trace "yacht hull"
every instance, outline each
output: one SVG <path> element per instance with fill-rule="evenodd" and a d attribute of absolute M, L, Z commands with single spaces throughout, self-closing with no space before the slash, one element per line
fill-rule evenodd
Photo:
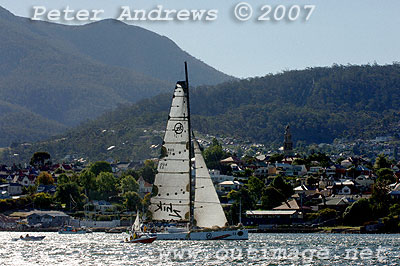
<path fill-rule="evenodd" d="M 235 230 L 213 231 L 200 231 L 188 232 L 168 233 L 157 233 L 157 240 L 248 240 L 248 231 L 244 229 Z"/>

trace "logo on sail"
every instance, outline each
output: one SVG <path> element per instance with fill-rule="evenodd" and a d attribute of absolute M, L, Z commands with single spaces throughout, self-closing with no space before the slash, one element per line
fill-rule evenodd
<path fill-rule="evenodd" d="M 172 203 L 167 204 L 160 201 L 156 206 L 157 206 L 157 209 L 153 210 L 155 211 L 153 212 L 162 211 L 168 212 L 170 217 L 174 217 L 177 218 L 182 219 L 182 215 L 181 217 L 180 212 L 182 211 L 174 209 Z"/>
<path fill-rule="evenodd" d="M 177 134 L 182 134 L 184 129 L 183 124 L 179 122 L 176 124 L 175 124 L 174 128 L 174 132 Z"/>

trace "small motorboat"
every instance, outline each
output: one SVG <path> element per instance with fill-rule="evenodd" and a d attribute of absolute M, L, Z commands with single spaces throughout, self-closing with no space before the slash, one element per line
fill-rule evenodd
<path fill-rule="evenodd" d="M 27 241 L 40 241 L 44 239 L 46 237 L 44 236 L 29 236 L 28 233 L 25 237 L 21 235 L 20 238 L 14 238 L 11 240 L 16 241 L 20 240 Z"/>

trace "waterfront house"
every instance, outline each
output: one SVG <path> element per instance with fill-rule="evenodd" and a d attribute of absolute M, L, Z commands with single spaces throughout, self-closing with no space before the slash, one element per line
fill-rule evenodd
<path fill-rule="evenodd" d="M 334 209 L 340 212 L 342 212 L 350 205 L 349 201 L 346 197 L 340 196 L 332 196 L 329 198 L 324 198 L 322 203 L 318 204 L 318 210 L 324 209 L 327 208 Z"/>
<path fill-rule="evenodd" d="M 3 214 L 0 214 L 0 228 L 3 229 L 9 229 L 16 228 L 17 225 L 17 221 L 20 219 L 14 217 L 10 217 Z"/>
<path fill-rule="evenodd" d="M 64 213 L 65 212 L 55 211 L 32 211 L 27 217 L 28 224 L 31 226 L 36 226 L 40 225 L 45 228 L 50 227 L 59 227 L 65 224 L 70 220 L 70 216 Z"/>

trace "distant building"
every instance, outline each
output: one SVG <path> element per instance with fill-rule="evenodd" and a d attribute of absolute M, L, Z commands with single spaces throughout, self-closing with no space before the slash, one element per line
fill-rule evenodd
<path fill-rule="evenodd" d="M 94 207 L 95 211 L 98 211 L 102 213 L 109 211 L 113 211 L 115 207 L 115 206 L 108 202 L 104 200 L 98 200 L 100 201 L 94 200 L 93 199 L 92 203 Z"/>
<path fill-rule="evenodd" d="M 59 227 L 65 224 L 70 220 L 70 216 L 64 213 L 65 212 L 55 211 L 33 211 L 27 216 L 27 220 L 29 225 L 33 226 L 41 224 L 42 227 Z"/>
<path fill-rule="evenodd" d="M 239 190 L 241 185 L 242 184 L 238 181 L 226 181 L 219 183 L 216 188 L 217 192 L 225 192 L 227 193 L 231 191 L 232 190 Z"/>
<path fill-rule="evenodd" d="M 139 194 L 143 196 L 147 194 L 152 192 L 152 189 L 153 185 L 145 181 L 143 177 L 141 175 L 139 179 L 138 178 L 139 190 Z"/>
<path fill-rule="evenodd" d="M 284 138 L 284 144 L 283 148 L 284 154 L 288 156 L 293 154 L 293 146 L 292 137 L 289 124 L 287 125 L 285 129 Z"/>
<path fill-rule="evenodd" d="M 0 214 L 0 228 L 5 229 L 7 229 L 16 228 L 17 224 L 17 222 L 19 219 L 14 217 L 10 217 L 3 214 Z"/>
<path fill-rule="evenodd" d="M 209 170 L 210 176 L 214 184 L 216 184 L 220 183 L 224 181 L 233 181 L 234 179 L 234 177 L 233 176 L 225 175 L 221 174 L 219 170 L 213 169 L 211 169 Z"/>

